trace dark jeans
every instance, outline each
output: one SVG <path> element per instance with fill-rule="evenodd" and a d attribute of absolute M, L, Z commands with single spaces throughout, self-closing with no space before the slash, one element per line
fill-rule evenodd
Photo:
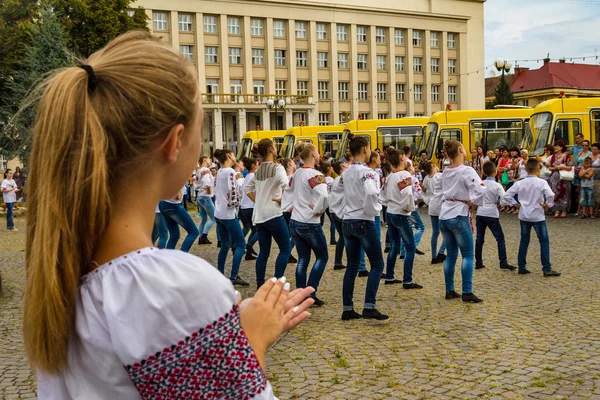
<path fill-rule="evenodd" d="M 416 247 L 411 223 L 408 216 L 388 213 L 387 217 L 388 221 L 388 231 L 390 235 L 391 243 L 390 250 L 387 257 L 386 280 L 395 280 L 395 265 L 400 248 L 400 240 L 404 245 L 405 251 L 403 284 L 409 284 L 413 283 L 412 276 L 414 261 Z"/>
<path fill-rule="evenodd" d="M 241 227 L 237 218 L 227 220 L 215 218 L 217 226 L 217 232 L 220 238 L 221 246 L 218 256 L 218 269 L 221 273 L 225 274 L 225 262 L 230 249 L 233 244 L 234 250 L 230 279 L 235 279 L 238 275 L 241 261 L 245 251 L 245 245 L 246 245 Z"/>
<path fill-rule="evenodd" d="M 323 227 L 324 223 L 325 214 L 328 216 L 328 217 L 330 221 L 330 239 L 331 243 L 336 241 L 335 236 L 335 229 L 334 222 L 330 213 L 329 208 L 325 209 L 325 213 L 321 215 L 320 220 L 320 226 Z"/>
<path fill-rule="evenodd" d="M 159 204 L 159 209 L 164 217 L 166 225 L 170 235 L 169 239 L 166 246 L 167 249 L 175 249 L 175 248 L 180 237 L 179 225 L 188 233 L 181 246 L 181 250 L 188 253 L 190 249 L 199 235 L 199 231 L 191 217 L 181 204 L 173 204 L 162 200 Z"/>
<path fill-rule="evenodd" d="M 288 227 L 288 231 L 289 231 L 289 227 L 291 220 L 291 212 L 283 212 L 283 215 L 285 220 Z M 293 238 L 290 234 L 290 252 L 291 254 L 291 250 L 295 247 L 295 242 Z"/>
<path fill-rule="evenodd" d="M 353 298 L 355 282 L 359 267 L 361 249 L 364 249 L 370 262 L 371 268 L 367 282 L 364 307 L 366 309 L 376 309 L 376 297 L 384 265 L 383 257 L 380 240 L 377 235 L 373 221 L 359 220 L 343 220 L 343 230 L 346 246 L 347 263 L 348 263 L 343 282 L 343 310 L 348 311 L 353 310 Z"/>
<path fill-rule="evenodd" d="M 252 222 L 252 219 L 254 208 L 250 208 L 248 209 L 240 209 L 239 213 L 239 217 L 243 225 L 243 233 L 245 238 L 249 231 L 251 233 L 248 239 L 247 245 L 251 247 L 258 241 L 258 235 L 256 227 Z"/>
<path fill-rule="evenodd" d="M 482 251 L 485 239 L 486 228 L 489 228 L 497 242 L 500 265 L 503 266 L 508 264 L 507 257 L 505 239 L 499 218 L 480 216 L 476 216 L 476 243 L 475 254 L 476 266 L 483 266 L 482 255 Z"/>
<path fill-rule="evenodd" d="M 546 223 L 546 221 L 532 222 L 520 221 L 521 238 L 519 247 L 518 258 L 518 267 L 520 271 L 526 270 L 527 265 L 526 261 L 531 232 L 532 227 L 535 231 L 540 243 L 541 259 L 542 269 L 545 273 L 551 271 L 550 254 L 550 246 L 548 233 Z"/>
<path fill-rule="evenodd" d="M 158 238 L 157 248 L 161 249 L 166 248 L 166 244 L 169 237 L 169 232 L 166 224 L 165 219 L 161 212 L 157 212 L 159 213 L 155 213 L 155 219 L 154 226 L 152 234 L 152 243 L 154 244 Z"/>
<path fill-rule="evenodd" d="M 436 257 L 438 254 L 443 255 L 446 249 L 444 241 L 442 236 L 442 242 L 438 252 L 437 243 L 440 232 L 440 225 L 439 216 L 430 216 L 432 226 L 431 249 L 432 255 L 432 259 Z"/>
<path fill-rule="evenodd" d="M 343 266 L 343 260 L 342 260 L 345 243 L 343 232 L 343 221 L 336 215 L 332 213 L 331 215 L 336 229 L 338 233 L 339 237 L 336 246 L 334 261 L 334 266 Z"/>
<path fill-rule="evenodd" d="M 316 224 L 304 223 L 292 220 L 290 224 L 290 233 L 294 238 L 296 243 L 298 254 L 298 262 L 296 270 L 296 284 L 297 288 L 303 288 L 307 287 L 307 269 L 310 262 L 311 254 L 312 250 L 315 254 L 316 260 L 311 270 L 308 282 L 308 286 L 313 287 L 316 293 L 321 278 L 325 270 L 328 259 L 328 251 L 327 244 L 323 230 L 320 224 Z"/>
<path fill-rule="evenodd" d="M 16 203 L 5 203 L 7 208 L 7 213 L 6 218 L 7 216 L 7 229 L 14 229 L 13 212 L 14 204 Z"/>
<path fill-rule="evenodd" d="M 445 283 L 447 292 L 454 291 L 454 282 L 455 266 L 457 261 L 459 249 L 462 257 L 461 273 L 462 277 L 462 293 L 472 293 L 473 261 L 474 256 L 473 243 L 473 237 L 469 217 L 462 216 L 458 216 L 449 220 L 440 220 L 440 227 L 447 249 L 447 257 L 444 264 Z"/>
<path fill-rule="evenodd" d="M 256 225 L 258 233 L 259 251 L 258 257 L 256 261 L 256 281 L 259 288 L 265 281 L 266 268 L 271 248 L 273 238 L 279 247 L 279 252 L 275 264 L 275 277 L 280 278 L 284 276 L 288 262 L 291 249 L 290 240 L 290 234 L 284 217 L 280 216 Z"/>

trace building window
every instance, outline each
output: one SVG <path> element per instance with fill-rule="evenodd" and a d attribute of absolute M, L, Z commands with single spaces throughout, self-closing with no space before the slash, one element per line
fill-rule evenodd
<path fill-rule="evenodd" d="M 456 68 L 457 60 L 453 59 L 449 59 L 448 62 L 448 73 L 452 74 L 456 74 Z"/>
<path fill-rule="evenodd" d="M 432 85 L 431 90 L 431 96 L 432 102 L 439 102 L 440 100 L 440 85 Z"/>
<path fill-rule="evenodd" d="M 287 93 L 286 84 L 287 82 L 283 80 L 277 80 L 279 81 L 275 81 L 275 94 L 278 95 L 286 95 Z"/>
<path fill-rule="evenodd" d="M 394 34 L 395 40 L 395 44 L 398 45 L 404 45 L 404 30 L 402 29 L 396 28 Z"/>
<path fill-rule="evenodd" d="M 307 62 L 308 52 L 306 51 L 297 51 L 296 54 L 296 63 L 297 67 L 307 67 Z"/>
<path fill-rule="evenodd" d="M 523 106 L 529 106 L 529 100 L 523 100 Z"/>
<path fill-rule="evenodd" d="M 218 93 L 219 91 L 219 80 L 217 79 L 207 79 L 206 81 L 206 85 L 207 93 L 214 94 Z"/>
<path fill-rule="evenodd" d="M 242 94 L 242 80 L 231 80 L 230 83 L 231 94 Z"/>
<path fill-rule="evenodd" d="M 415 113 L 414 116 L 417 117 L 422 117 L 425 115 L 421 113 Z"/>
<path fill-rule="evenodd" d="M 414 57 L 413 60 L 413 71 L 416 72 L 422 72 L 422 60 L 424 60 L 420 57 Z"/>
<path fill-rule="evenodd" d="M 208 64 L 214 64 L 218 63 L 218 48 L 216 47 L 205 47 L 205 63 Z"/>
<path fill-rule="evenodd" d="M 192 62 L 194 61 L 193 52 L 193 46 L 189 45 L 181 45 L 180 47 L 180 51 L 181 55 L 187 59 Z"/>
<path fill-rule="evenodd" d="M 263 36 L 263 21 L 262 19 L 258 19 L 252 18 L 251 21 L 251 35 L 254 36 Z"/>
<path fill-rule="evenodd" d="M 338 68 L 341 69 L 348 69 L 348 53 L 338 53 Z"/>
<path fill-rule="evenodd" d="M 255 65 L 264 65 L 264 49 L 252 49 L 252 64 Z"/>
<path fill-rule="evenodd" d="M 388 70 L 387 69 L 386 56 L 384 55 L 377 55 L 376 62 L 377 66 L 377 70 L 382 71 Z"/>
<path fill-rule="evenodd" d="M 365 26 L 357 26 L 357 42 L 362 43 L 366 43 L 367 41 L 367 27 Z"/>
<path fill-rule="evenodd" d="M 422 46 L 422 36 L 423 32 L 419 30 L 413 30 L 413 46 Z"/>
<path fill-rule="evenodd" d="M 368 83 L 364 82 L 359 82 L 358 85 L 358 99 L 361 100 L 368 100 L 369 96 L 368 95 Z"/>
<path fill-rule="evenodd" d="M 216 33 L 217 31 L 217 20 L 216 16 L 206 15 L 204 17 L 204 32 L 207 33 Z"/>
<path fill-rule="evenodd" d="M 339 100 L 348 100 L 349 98 L 349 82 L 338 82 L 338 90 Z"/>
<path fill-rule="evenodd" d="M 274 53 L 275 62 L 275 66 L 286 66 L 286 50 L 275 50 Z"/>
<path fill-rule="evenodd" d="M 378 119 L 386 119 L 388 118 L 388 114 L 384 113 L 378 113 Z"/>
<path fill-rule="evenodd" d="M 386 43 L 386 28 L 382 27 L 377 27 L 376 30 L 376 43 L 382 44 Z"/>
<path fill-rule="evenodd" d="M 395 70 L 398 71 L 404 71 L 404 64 L 405 60 L 404 56 L 396 56 L 395 59 Z"/>
<path fill-rule="evenodd" d="M 296 22 L 295 25 L 295 32 L 296 38 L 301 39 L 306 39 L 307 37 L 306 22 Z"/>
<path fill-rule="evenodd" d="M 273 36 L 276 37 L 281 37 L 281 38 L 285 37 L 285 21 L 279 20 L 275 20 L 273 24 L 274 24 L 274 31 Z"/>
<path fill-rule="evenodd" d="M 158 31 L 164 31 L 168 30 L 167 15 L 167 13 L 161 12 L 153 12 L 153 30 Z"/>
<path fill-rule="evenodd" d="M 193 31 L 192 16 L 191 14 L 185 14 L 181 13 L 183 14 L 179 14 L 178 19 L 179 17 L 179 30 L 183 32 L 189 32 Z"/>
<path fill-rule="evenodd" d="M 236 17 L 228 17 L 228 34 L 239 35 L 240 33 L 240 18 Z"/>
<path fill-rule="evenodd" d="M 359 70 L 366 70 L 367 68 L 367 54 L 358 54 L 357 57 L 357 66 Z"/>
<path fill-rule="evenodd" d="M 303 96 L 307 96 L 308 94 L 308 81 L 297 81 L 297 94 Z"/>
<path fill-rule="evenodd" d="M 319 113 L 319 126 L 327 126 L 329 125 L 330 115 L 329 113 Z"/>
<path fill-rule="evenodd" d="M 448 101 L 451 102 L 456 102 L 457 100 L 457 86 L 448 86 Z"/>
<path fill-rule="evenodd" d="M 414 86 L 414 100 L 417 101 L 421 101 L 423 100 L 422 98 L 423 86 L 424 85 L 416 84 Z"/>
<path fill-rule="evenodd" d="M 345 123 L 349 122 L 349 112 L 340 112 L 339 115 L 339 122 L 341 123 Z"/>
<path fill-rule="evenodd" d="M 448 33 L 447 40 L 447 47 L 451 49 L 454 49 L 456 46 L 456 34 L 454 33 Z"/>
<path fill-rule="evenodd" d="M 263 80 L 254 80 L 253 83 L 253 93 L 259 95 L 264 95 L 265 93 L 265 81 Z"/>
<path fill-rule="evenodd" d="M 396 84 L 396 101 L 405 101 L 405 84 Z"/>
<path fill-rule="evenodd" d="M 378 83 L 377 86 L 377 99 L 381 101 L 383 101 L 387 100 L 387 84 L 383 83 Z"/>
<path fill-rule="evenodd" d="M 233 65 L 241 64 L 241 48 L 229 48 L 229 52 L 230 64 L 235 64 Z"/>
<path fill-rule="evenodd" d="M 337 31 L 337 40 L 340 41 L 347 41 L 347 26 L 345 25 L 337 25 L 336 29 Z"/>
<path fill-rule="evenodd" d="M 438 73 L 440 72 L 439 68 L 440 60 L 439 58 L 431 58 L 431 72 L 434 73 Z"/>
<path fill-rule="evenodd" d="M 439 32 L 430 32 L 430 46 L 433 47 L 439 47 Z"/>
<path fill-rule="evenodd" d="M 317 55 L 317 64 L 318 68 L 327 68 L 328 66 L 328 53 L 326 52 L 318 52 Z"/>
<path fill-rule="evenodd" d="M 405 118 L 406 116 L 406 114 L 402 113 L 397 113 L 396 116 L 397 119 Z"/>
<path fill-rule="evenodd" d="M 359 115 L 359 119 L 364 120 L 368 120 L 369 118 L 369 113 L 362 113 L 360 114 Z"/>
<path fill-rule="evenodd" d="M 319 81 L 318 84 L 318 96 L 319 100 L 325 100 L 329 98 L 328 82 L 324 81 Z"/>
<path fill-rule="evenodd" d="M 327 40 L 327 25 L 322 23 L 317 23 L 316 26 L 316 30 L 317 40 Z"/>

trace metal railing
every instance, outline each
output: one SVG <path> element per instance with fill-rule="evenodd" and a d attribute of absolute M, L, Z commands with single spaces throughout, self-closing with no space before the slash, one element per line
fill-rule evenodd
<path fill-rule="evenodd" d="M 286 102 L 287 105 L 314 105 L 312 97 L 304 95 L 278 95 L 256 94 L 241 94 L 203 93 L 201 95 L 203 104 L 236 104 L 263 105 L 270 99 L 274 100 L 274 101 L 282 99 Z"/>

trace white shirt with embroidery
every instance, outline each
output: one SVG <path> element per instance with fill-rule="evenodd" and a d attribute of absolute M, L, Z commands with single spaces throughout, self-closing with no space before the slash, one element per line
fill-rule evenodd
<path fill-rule="evenodd" d="M 237 209 L 241 200 L 241 190 L 239 189 L 237 180 L 243 175 L 235 172 L 235 170 L 231 168 L 222 168 L 218 171 L 215 183 L 215 208 L 214 217 L 224 220 L 228 220 L 235 219 Z"/>
<path fill-rule="evenodd" d="M 429 191 L 431 191 L 431 197 L 429 201 L 428 208 L 428 214 L 431 216 L 439 217 L 441 209 L 441 205 L 443 201 L 443 187 L 442 182 L 443 174 L 440 172 L 431 177 L 426 177 L 427 186 Z M 430 188 L 433 187 L 433 189 Z"/>
<path fill-rule="evenodd" d="M 328 206 L 329 196 L 327 190 L 327 186 L 324 175 L 320 172 L 312 168 L 307 168 L 303 167 L 296 171 L 291 182 L 290 186 L 293 192 L 293 207 L 291 219 L 298 222 L 314 224 L 320 224 L 320 215 L 324 213 Z"/>
<path fill-rule="evenodd" d="M 388 175 L 383 189 L 380 194 L 383 205 L 387 205 L 387 212 L 390 214 L 409 216 L 415 208 L 415 202 L 413 194 L 412 175 L 407 171 L 399 171 Z"/>
<path fill-rule="evenodd" d="M 374 218 L 380 214 L 382 207 L 378 199 L 379 191 L 378 187 L 379 181 L 375 172 L 361 163 L 353 163 L 344 173 L 343 184 L 344 182 L 344 194 L 346 201 L 343 218 L 343 220 L 363 220 L 374 221 Z"/>
<path fill-rule="evenodd" d="M 343 216 L 345 204 L 343 177 L 344 173 L 343 174 L 335 178 L 333 182 L 332 187 L 331 193 L 329 199 L 329 203 L 330 213 L 335 214 L 337 218 L 341 219 Z"/>
<path fill-rule="evenodd" d="M 443 200 L 440 213 L 440 220 L 448 220 L 459 216 L 469 217 L 469 206 L 464 203 L 470 201 L 479 206 L 483 205 L 483 196 L 485 189 L 476 171 L 473 168 L 463 165 L 456 167 L 446 167 L 442 175 L 442 184 Z"/>

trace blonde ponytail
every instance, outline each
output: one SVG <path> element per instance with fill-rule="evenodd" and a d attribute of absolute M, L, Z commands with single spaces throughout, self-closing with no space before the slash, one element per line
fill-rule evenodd
<path fill-rule="evenodd" d="M 295 150 L 299 157 L 304 161 L 306 161 L 311 155 L 313 151 L 316 151 L 316 148 L 312 142 L 308 141 L 299 141 L 295 146 Z"/>
<path fill-rule="evenodd" d="M 119 174 L 125 165 L 131 168 L 141 167 L 165 138 L 168 131 L 177 124 L 191 123 L 199 112 L 197 78 L 192 65 L 146 33 L 130 32 L 114 40 L 87 60 L 95 76 L 95 85 L 89 85 L 91 74 L 82 68 L 75 67 L 59 70 L 38 89 L 42 94 L 38 107 L 30 165 L 29 186 L 29 213 L 27 221 L 26 269 L 27 281 L 24 318 L 24 341 L 32 368 L 56 375 L 68 364 L 68 343 L 73 330 L 78 289 L 81 277 L 92 270 L 92 257 L 99 239 L 109 223 L 112 195 L 111 183 L 119 180 Z"/>

